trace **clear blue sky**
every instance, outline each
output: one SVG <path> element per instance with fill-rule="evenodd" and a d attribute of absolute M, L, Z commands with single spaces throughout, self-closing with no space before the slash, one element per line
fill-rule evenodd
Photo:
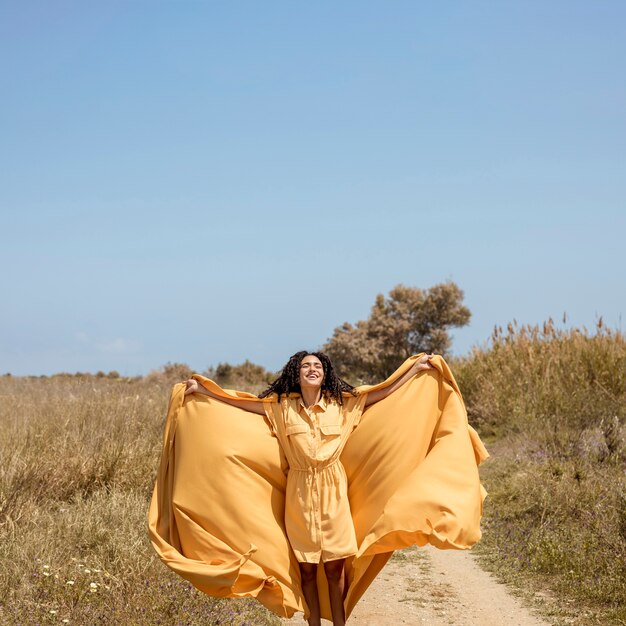
<path fill-rule="evenodd" d="M 375 297 L 399 283 L 425 288 L 450 279 L 460 284 L 473 315 L 469 327 L 455 331 L 454 352 L 460 354 L 487 340 L 494 324 L 535 323 L 568 313 L 571 324 L 593 326 L 598 315 L 622 330 L 626 304 L 626 71 L 626 2 L 568 0 L 501 2 L 249 2 L 171 1 L 83 2 L 0 0 L 0 373 L 34 374 L 115 369 L 125 374 L 145 373 L 168 362 L 185 362 L 199 370 L 221 361 L 240 362 L 247 358 L 276 370 L 297 349 L 319 347 L 340 323 L 366 318 Z"/>

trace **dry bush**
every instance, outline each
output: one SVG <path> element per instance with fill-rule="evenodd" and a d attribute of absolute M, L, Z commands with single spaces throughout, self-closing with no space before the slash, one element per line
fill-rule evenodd
<path fill-rule="evenodd" d="M 206 597 L 167 569 L 157 558 L 147 537 L 147 509 L 159 459 L 169 384 L 145 380 L 129 380 L 92 376 L 49 378 L 0 377 L 0 604 L 0 624 L 53 623 L 94 624 L 274 624 L 279 622 L 255 601 L 218 600 Z"/>
<path fill-rule="evenodd" d="M 226 363 L 220 363 L 215 367 L 209 368 L 204 374 L 216 382 L 223 387 L 258 394 L 265 390 L 269 385 L 278 375 L 271 372 L 262 367 L 247 360 L 243 364 L 233 365 Z"/>
<path fill-rule="evenodd" d="M 189 379 L 194 372 L 187 364 L 181 363 L 168 363 L 156 370 L 151 371 L 146 378 L 147 381 L 151 383 L 163 385 L 171 385 Z"/>
<path fill-rule="evenodd" d="M 622 333 L 605 328 L 600 321 L 594 334 L 580 329 L 560 330 L 550 321 L 542 327 L 509 327 L 507 334 L 497 330 L 489 347 L 475 350 L 470 356 L 453 364 L 471 417 L 488 440 L 493 457 L 481 472 L 490 495 L 485 506 L 484 537 L 477 550 L 504 579 L 535 589 L 548 588 L 559 600 L 558 614 L 569 624 L 625 624 L 626 620 L 626 483 L 624 474 L 626 402 L 626 342 Z"/>
<path fill-rule="evenodd" d="M 276 378 L 275 374 L 258 365 L 247 360 L 240 364 L 234 365 L 227 363 L 220 363 L 214 367 L 210 367 L 202 374 L 216 382 L 224 388 L 235 389 L 257 394 L 266 389 L 271 382 Z M 160 385 L 172 385 L 190 378 L 195 371 L 187 365 L 179 363 L 168 363 L 160 368 L 150 372 L 146 378 L 147 382 Z"/>
<path fill-rule="evenodd" d="M 614 449 L 613 453 L 623 452 L 623 445 L 616 440 L 615 420 L 622 426 L 626 420 L 626 339 L 621 333 L 604 327 L 601 322 L 593 335 L 584 329 L 560 330 L 549 320 L 541 327 L 521 327 L 511 324 L 505 334 L 497 328 L 487 349 L 475 349 L 470 356 L 455 363 L 455 371 L 464 394 L 471 420 L 479 426 L 484 434 L 502 436 L 520 432 L 545 446 L 553 453 L 563 455 L 577 455 L 581 434 L 589 430 L 608 429 L 607 440 Z"/>

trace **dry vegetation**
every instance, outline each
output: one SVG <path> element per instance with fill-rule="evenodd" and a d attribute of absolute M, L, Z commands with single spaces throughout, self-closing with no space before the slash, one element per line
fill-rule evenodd
<path fill-rule="evenodd" d="M 477 350 L 454 366 L 472 421 L 489 442 L 493 457 L 480 472 L 491 495 L 486 504 L 483 540 L 477 548 L 487 566 L 509 581 L 541 598 L 559 624 L 626 624 L 626 453 L 625 432 L 626 410 L 626 341 L 623 335 L 599 325 L 593 334 L 583 330 L 558 330 L 550 321 L 541 328 L 510 326 L 507 332 L 496 331 L 488 348 Z"/>
<path fill-rule="evenodd" d="M 114 373 L 40 378 L 0 377 L 0 623 L 5 624 L 273 624 L 280 623 L 253 600 L 240 602 L 210 599 L 197 592 L 157 560 L 146 533 L 146 512 L 160 452 L 163 421 L 170 384 L 190 375 L 187 366 L 173 363 L 143 379 L 122 379 Z M 484 537 L 477 549 L 488 566 L 510 582 L 546 597 L 557 622 L 575 624 L 626 624 L 626 503 L 624 426 L 626 417 L 626 341 L 622 334 L 599 326 L 594 333 L 558 330 L 550 322 L 542 328 L 515 328 L 495 332 L 490 345 L 453 364 L 472 419 L 494 455 L 481 472 L 490 493 L 485 512 Z M 221 365 L 207 373 L 226 385 L 259 392 L 273 376 L 262 368 L 247 362 L 240 366 Z"/>
<path fill-rule="evenodd" d="M 157 558 L 148 541 L 146 520 L 147 508 L 159 457 L 169 384 L 183 372 L 175 364 L 144 379 L 125 380 L 114 376 L 58 376 L 50 378 L 0 378 L 0 599 L 0 623 L 5 624 L 216 624 L 260 625 L 280 623 L 255 601 L 218 600 L 206 597 L 167 569 Z"/>

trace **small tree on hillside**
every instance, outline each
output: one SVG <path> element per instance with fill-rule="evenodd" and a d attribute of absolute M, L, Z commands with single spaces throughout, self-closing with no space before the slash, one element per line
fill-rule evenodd
<path fill-rule="evenodd" d="M 383 379 L 390 375 L 404 359 L 413 354 L 424 351 L 445 355 L 451 344 L 448 328 L 467 326 L 471 315 L 469 309 L 462 304 L 463 292 L 453 281 L 436 285 L 427 290 L 399 285 L 391 290 L 387 298 L 379 294 L 367 320 L 357 322 L 353 325 L 347 322 L 335 329 L 332 336 L 323 348 L 335 363 L 342 374 L 353 379 L 370 382 Z"/>

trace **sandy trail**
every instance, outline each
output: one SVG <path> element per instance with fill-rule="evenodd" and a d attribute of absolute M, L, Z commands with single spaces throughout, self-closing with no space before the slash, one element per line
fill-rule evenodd
<path fill-rule="evenodd" d="M 431 548 L 410 548 L 395 554 L 359 602 L 347 624 L 367 626 L 396 626 L 402 624 L 437 626 L 549 626 L 547 622 L 535 616 L 526 608 L 501 584 L 478 566 L 475 557 L 468 551 L 443 551 Z M 290 620 L 283 620 L 285 624 L 292 626 L 306 625 L 300 614 Z"/>

